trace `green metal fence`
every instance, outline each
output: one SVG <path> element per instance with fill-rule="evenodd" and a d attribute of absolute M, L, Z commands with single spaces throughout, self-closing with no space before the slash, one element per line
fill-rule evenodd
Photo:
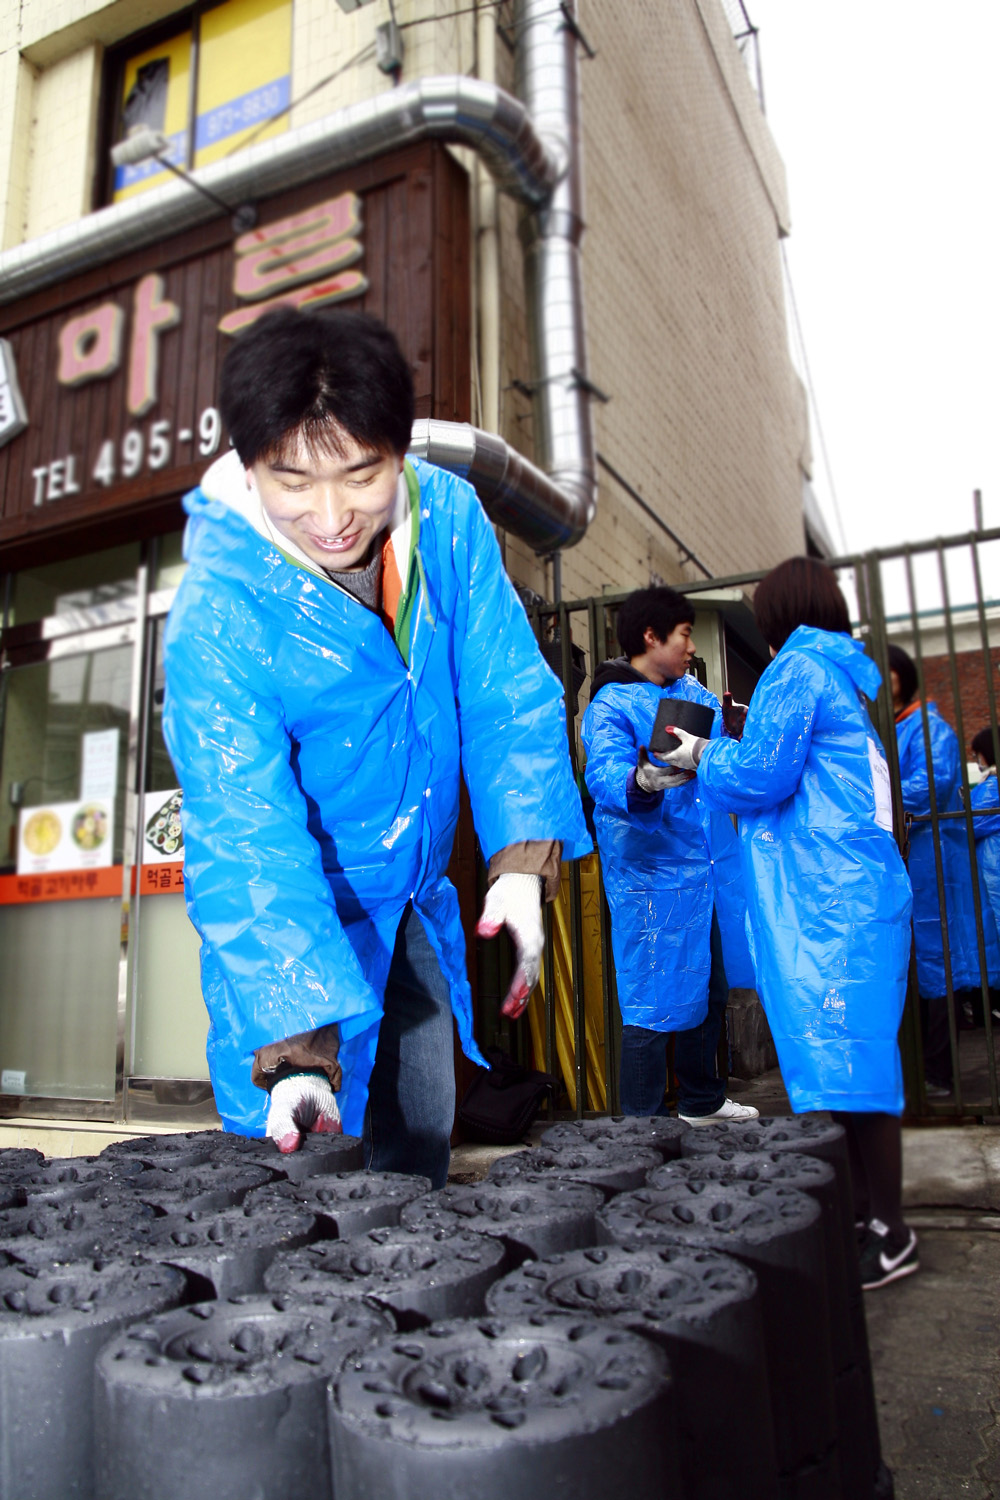
<path fill-rule="evenodd" d="M 994 1031 L 1000 1029 L 1000 972 L 994 972 L 992 994 L 987 959 L 987 933 L 995 920 L 977 871 L 975 819 L 983 815 L 970 807 L 969 741 L 976 730 L 990 724 L 996 760 L 1000 761 L 1000 741 L 995 674 L 1000 656 L 1000 606 L 987 598 L 983 580 L 998 579 L 991 592 L 1000 595 L 1000 529 L 977 531 L 830 560 L 850 601 L 856 630 L 881 670 L 883 686 L 870 711 L 886 751 L 891 776 L 896 836 L 905 855 L 911 828 L 927 822 L 932 829 L 947 987 L 946 1005 L 955 1090 L 949 1096 L 929 1098 L 924 1079 L 920 997 L 912 955 L 907 1003 L 900 1035 L 909 1118 L 949 1120 L 1000 1117 Z M 614 632 L 615 613 L 627 594 L 534 604 L 528 610 L 533 629 L 566 692 L 569 753 L 580 784 L 584 788 L 579 726 L 595 668 L 618 650 Z M 969 1031 L 952 975 L 942 851 L 942 827 L 949 821 L 963 824 L 980 972 L 981 1025 Z M 928 772 L 929 812 L 915 815 L 904 809 L 892 700 L 889 688 L 888 646 L 893 639 L 905 646 L 916 665 Z M 587 1113 L 584 985 L 582 943 L 583 919 L 580 870 L 569 866 L 569 913 L 573 1068 L 577 1116 Z M 951 690 L 942 711 L 956 733 L 961 749 L 962 810 L 943 808 L 931 755 L 927 688 L 940 694 L 942 681 Z M 608 1112 L 617 1112 L 620 1033 L 608 911 L 602 888 L 600 921 L 605 1088 Z M 549 909 L 545 967 L 545 1069 L 558 1072 L 552 913 Z M 764 570 L 680 585 L 697 607 L 698 595 L 738 588 L 750 596 Z M 976 723 L 966 722 L 981 701 Z"/>

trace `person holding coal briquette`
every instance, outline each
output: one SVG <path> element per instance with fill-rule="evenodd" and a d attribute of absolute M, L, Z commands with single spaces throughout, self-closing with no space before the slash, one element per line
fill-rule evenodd
<path fill-rule="evenodd" d="M 406 454 L 414 415 L 413 375 L 392 332 L 373 318 L 340 310 L 311 315 L 284 309 L 266 315 L 234 343 L 224 362 L 218 403 L 233 445 L 187 498 L 186 568 L 166 629 L 164 734 L 182 786 L 187 906 L 201 937 L 202 986 L 211 1019 L 207 1052 L 218 1110 L 227 1130 L 273 1138 L 282 1152 L 296 1150 L 305 1133 L 340 1130 L 365 1136 L 367 1167 L 446 1180 L 454 1109 L 454 1021 L 466 1055 L 485 1066 L 473 1037 L 471 997 L 457 893 L 447 877 L 464 776 L 489 874 L 479 934 L 511 933 L 518 961 L 503 1012 L 520 1016 L 538 976 L 543 945 L 542 900 L 558 891 L 560 856 L 578 857 L 591 849 L 567 749 L 562 687 L 545 663 L 505 570 L 492 528 L 468 482 Z"/>
<path fill-rule="evenodd" d="M 878 668 L 851 634 L 848 609 L 831 570 L 814 558 L 794 557 L 777 566 L 756 588 L 754 615 L 774 658 L 754 689 L 742 740 L 702 739 L 678 730 L 681 747 L 662 757 L 680 769 L 695 769 L 707 805 L 738 815 L 748 906 L 748 924 L 758 989 L 771 1028 L 793 1112 L 830 1109 L 847 1133 L 857 1209 L 863 1209 L 862 1285 L 871 1291 L 918 1269 L 917 1240 L 902 1217 L 902 1073 L 897 1038 L 906 993 L 912 897 L 909 879 L 893 834 L 889 778 L 884 754 L 864 700 L 876 697 L 881 680 Z"/>
<path fill-rule="evenodd" d="M 591 701 L 583 718 L 582 739 L 587 756 L 586 783 L 595 803 L 594 821 L 611 921 L 617 992 L 623 1025 L 619 1098 L 625 1115 L 646 1116 L 666 1113 L 667 1047 L 673 1036 L 678 1115 L 694 1127 L 756 1119 L 757 1109 L 729 1098 L 716 1060 L 731 986 L 753 986 L 753 976 L 744 934 L 745 910 L 737 844 L 730 818 L 705 808 L 694 776 L 657 763 L 649 751 L 657 717 L 667 703 L 678 713 L 697 705 L 711 734 L 722 734 L 724 713 L 731 733 L 740 732 L 744 710 L 727 696 L 724 705 L 687 670 L 695 649 L 692 632 L 695 614 L 691 601 L 665 585 L 631 593 L 618 612 L 617 631 L 624 656 L 602 663 L 594 672 Z"/>

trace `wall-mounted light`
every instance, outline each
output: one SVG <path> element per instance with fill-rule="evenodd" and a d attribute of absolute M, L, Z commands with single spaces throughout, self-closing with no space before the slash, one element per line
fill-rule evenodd
<path fill-rule="evenodd" d="M 181 168 L 169 160 L 170 142 L 164 134 L 146 125 L 134 126 L 123 140 L 111 148 L 111 160 L 115 167 L 135 165 L 148 160 L 156 160 L 160 165 L 180 178 L 231 217 L 233 233 L 237 236 L 257 226 L 257 207 L 251 203 L 242 204 L 235 209 Z"/>
<path fill-rule="evenodd" d="M 343 12 L 350 13 L 371 2 L 371 0 L 336 0 L 339 6 Z"/>

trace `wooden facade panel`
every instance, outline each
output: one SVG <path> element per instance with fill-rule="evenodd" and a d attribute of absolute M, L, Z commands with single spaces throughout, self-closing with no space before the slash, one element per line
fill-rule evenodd
<path fill-rule="evenodd" d="M 49 541 L 59 550 L 107 546 L 145 534 L 154 514 L 161 519 L 198 478 L 212 457 L 201 453 L 199 425 L 215 405 L 219 368 L 230 340 L 217 329 L 220 317 L 246 304 L 234 291 L 235 253 L 229 224 L 222 219 L 61 283 L 0 311 L 0 332 L 10 340 L 29 414 L 29 428 L 0 451 L 0 570 L 26 565 Z M 454 416 L 469 413 L 469 223 L 467 177 L 442 147 L 425 144 L 293 189 L 258 205 L 262 228 L 348 191 L 362 198 L 361 258 L 357 265 L 371 283 L 365 295 L 342 304 L 372 311 L 392 326 L 413 368 L 419 415 Z M 123 330 L 118 367 L 74 385 L 59 383 L 59 339 L 66 322 L 110 303 L 122 310 Z M 180 308 L 180 320 L 152 335 L 158 354 L 154 402 L 142 412 L 128 412 L 129 358 L 143 351 L 135 288 L 153 272 L 162 280 L 153 288 Z M 460 254 L 455 237 L 465 233 Z M 163 439 L 171 448 L 164 462 Z"/>

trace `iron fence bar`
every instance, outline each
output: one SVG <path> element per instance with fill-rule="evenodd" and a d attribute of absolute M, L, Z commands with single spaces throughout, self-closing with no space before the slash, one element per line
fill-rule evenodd
<path fill-rule="evenodd" d="M 982 588 L 978 540 L 974 540 L 970 545 L 972 561 L 978 623 L 983 653 L 984 673 L 986 683 L 995 763 L 1000 765 L 1000 728 L 998 724 L 997 702 L 993 677 L 993 668 Z"/>
<path fill-rule="evenodd" d="M 982 588 L 978 541 L 974 540 L 970 545 L 977 618 L 983 654 L 984 677 L 986 684 L 990 718 L 991 737 L 993 742 L 994 764 L 1000 759 L 1000 730 L 998 726 L 996 696 L 993 678 L 993 668 Z M 994 1112 L 998 1111 L 996 1065 L 993 1043 L 993 1019 L 992 1002 L 984 1007 L 984 1021 L 993 1108 Z M 969 806 L 970 813 L 988 813 L 988 809 L 973 809 Z"/>
<path fill-rule="evenodd" d="M 546 902 L 543 913 L 543 921 L 545 937 L 545 944 L 543 960 L 545 1013 L 545 1072 L 555 1075 L 556 1051 L 555 1022 L 555 970 L 553 948 L 553 927 L 552 904 Z"/>
<path fill-rule="evenodd" d="M 569 874 L 570 936 L 570 961 L 574 1038 L 574 1069 L 576 1088 L 576 1117 L 582 1119 L 585 1104 L 586 1088 L 586 1015 L 582 952 L 582 895 L 579 861 L 571 861 Z M 558 627 L 560 634 L 563 684 L 570 758 L 575 779 L 578 775 L 578 761 L 575 719 L 573 712 L 573 667 L 571 625 L 565 604 L 561 600 L 558 607 Z"/>
<path fill-rule="evenodd" d="M 576 1086 L 576 1118 L 583 1118 L 586 1101 L 586 1020 L 585 987 L 583 977 L 582 934 L 582 893 L 579 861 L 573 861 L 570 866 L 570 947 L 574 1025 L 574 1063 Z"/>
<path fill-rule="evenodd" d="M 888 652 L 888 637 L 880 561 L 870 553 L 864 564 L 870 620 L 870 642 L 872 653 L 882 675 L 882 684 L 875 703 L 878 729 L 888 763 L 892 793 L 894 835 L 905 857 L 906 819 L 904 814 L 898 744 L 894 720 Z M 924 1113 L 927 1107 L 925 1091 L 919 993 L 916 977 L 915 949 L 912 940 L 907 975 L 907 994 L 900 1031 L 900 1047 L 905 1086 L 908 1096 L 919 1100 L 919 1112 Z"/>
<path fill-rule="evenodd" d="M 611 976 L 611 953 L 610 928 L 600 858 L 596 862 L 598 874 L 598 893 L 601 951 L 602 1006 L 604 1034 L 606 1103 L 609 1113 L 617 1114 L 617 1075 L 614 1040 L 614 1024 Z M 605 659 L 606 623 L 604 604 L 592 596 L 588 602 L 588 621 L 590 641 L 591 697 L 593 696 L 593 681 L 597 668 Z"/>
<path fill-rule="evenodd" d="M 959 741 L 959 760 L 962 785 L 963 815 L 966 830 L 980 978 L 980 985 L 986 1030 L 992 1113 L 997 1113 L 1000 1107 L 997 1096 L 996 1062 L 993 1056 L 988 967 L 976 844 L 971 812 L 971 789 L 965 755 L 966 741 L 957 666 L 948 582 L 943 547 L 938 548 L 938 569 L 944 607 L 945 631 L 948 649 L 949 668 L 955 712 L 955 725 Z"/>
<path fill-rule="evenodd" d="M 943 861 L 932 753 L 929 716 L 926 699 L 923 657 L 914 583 L 910 544 L 905 544 L 903 551 L 917 668 L 921 718 L 928 783 L 928 792 L 942 943 L 949 1041 L 952 1063 L 954 1096 L 957 1111 L 961 1113 L 961 1081 L 958 1063 L 958 1042 L 949 936 L 947 926 L 947 904 L 944 886 Z M 926 1079 L 924 1079 L 924 1095 L 926 1099 Z"/>

